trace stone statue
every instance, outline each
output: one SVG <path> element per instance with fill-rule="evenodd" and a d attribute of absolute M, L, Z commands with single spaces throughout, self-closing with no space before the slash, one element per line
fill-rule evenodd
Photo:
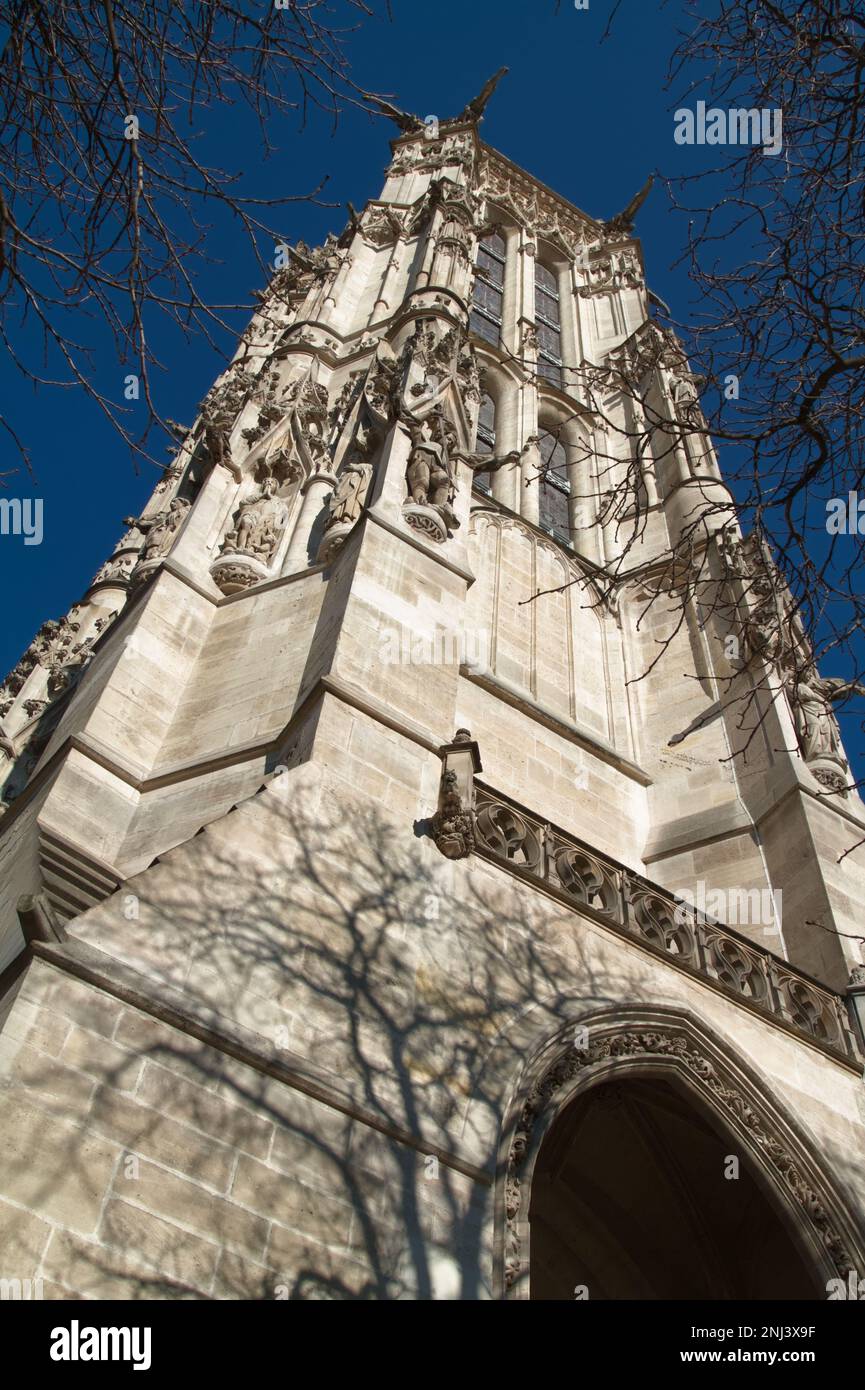
<path fill-rule="evenodd" d="M 793 699 L 797 729 L 801 750 L 806 761 L 827 757 L 839 761 L 844 760 L 840 748 L 840 733 L 832 708 L 832 703 L 846 699 L 852 694 L 865 695 L 865 686 L 839 677 L 822 678 L 813 671 L 799 677 L 796 681 Z"/>
<path fill-rule="evenodd" d="M 340 474 L 337 486 L 331 496 L 329 503 L 329 514 L 325 524 L 325 530 L 337 525 L 353 525 L 361 515 L 372 471 L 371 463 L 356 458 L 346 464 Z"/>
<path fill-rule="evenodd" d="M 436 507 L 449 505 L 452 499 L 453 479 L 443 445 L 432 437 L 432 430 L 428 419 L 411 426 L 410 435 L 412 444 L 407 467 L 407 481 L 411 500 L 417 504 Z"/>
<path fill-rule="evenodd" d="M 143 561 L 159 558 L 168 552 L 178 531 L 191 505 L 187 500 L 176 498 L 171 501 L 168 509 L 149 519 L 124 518 L 124 524 L 134 526 L 147 537 L 139 559 Z"/>
<path fill-rule="evenodd" d="M 283 533 L 287 519 L 287 508 L 284 500 L 276 495 L 278 486 L 276 479 L 268 478 L 264 483 L 261 495 L 242 503 L 236 516 L 234 527 L 226 535 L 222 552 L 233 551 L 253 555 L 267 563 L 271 561 Z"/>

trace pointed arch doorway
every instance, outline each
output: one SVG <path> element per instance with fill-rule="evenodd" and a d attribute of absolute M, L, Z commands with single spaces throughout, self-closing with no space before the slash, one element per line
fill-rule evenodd
<path fill-rule="evenodd" d="M 505 1298 L 698 1299 L 826 1299 L 828 1278 L 843 1279 L 865 1265 L 865 1239 L 833 1174 L 807 1134 L 746 1061 L 690 1013 L 662 1006 L 612 1006 L 561 1028 L 531 1055 L 507 1112 L 499 1173 L 498 1286 Z M 733 1178 L 729 1159 L 738 1159 L 738 1176 Z"/>
<path fill-rule="evenodd" d="M 787 1222 L 768 1197 L 748 1158 L 705 1108 L 668 1080 L 654 1077 L 595 1085 L 568 1105 L 545 1136 L 534 1167 L 529 1214 L 531 1229 L 530 1298 L 535 1299 L 670 1299 L 813 1300 L 827 1297 L 818 1272 L 802 1255 Z"/>

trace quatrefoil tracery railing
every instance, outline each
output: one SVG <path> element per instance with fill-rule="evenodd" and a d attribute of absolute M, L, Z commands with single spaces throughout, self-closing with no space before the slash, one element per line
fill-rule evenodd
<path fill-rule="evenodd" d="M 734 931 L 696 911 L 694 907 L 610 860 L 475 782 L 473 787 L 475 847 L 479 853 L 536 881 L 569 905 L 630 936 L 681 967 L 736 995 L 744 1002 L 804 1032 L 837 1054 L 857 1058 L 860 1054 L 841 998 Z"/>
<path fill-rule="evenodd" d="M 522 816 L 501 803 L 490 802 L 477 812 L 476 830 L 485 845 L 494 853 L 521 867 L 535 869 L 540 865 L 541 851 L 541 839 Z"/>
<path fill-rule="evenodd" d="M 565 846 L 555 849 L 552 860 L 559 882 L 568 896 L 592 908 L 604 916 L 620 922 L 622 917 L 620 878 L 593 856 L 584 851 Z"/>

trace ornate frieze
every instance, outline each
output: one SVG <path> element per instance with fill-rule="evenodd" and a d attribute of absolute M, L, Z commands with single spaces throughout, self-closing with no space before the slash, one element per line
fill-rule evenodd
<path fill-rule="evenodd" d="M 600 225 L 555 195 L 541 188 L 484 146 L 480 169 L 480 190 L 486 199 L 511 213 L 516 221 L 536 235 L 558 245 L 570 256 L 577 256 L 580 247 L 597 241 L 601 230 Z"/>
<path fill-rule="evenodd" d="M 603 244 L 598 250 L 590 254 L 587 266 L 588 282 L 579 288 L 578 293 L 583 298 L 596 294 L 630 288 L 640 288 L 644 282 L 636 246 L 629 244 L 615 247 Z"/>

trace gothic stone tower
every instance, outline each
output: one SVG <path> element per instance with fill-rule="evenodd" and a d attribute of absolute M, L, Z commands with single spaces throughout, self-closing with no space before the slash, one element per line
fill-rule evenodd
<path fill-rule="evenodd" d="M 865 1276 L 865 1127 L 861 1053 L 844 998 L 862 892 L 861 852 L 837 858 L 864 829 L 824 685 L 816 673 L 797 704 L 785 679 L 757 681 L 754 661 L 732 666 L 723 637 L 738 629 L 760 657 L 761 592 L 694 402 L 693 382 L 674 339 L 656 325 L 629 214 L 600 224 L 479 140 L 483 97 L 437 128 L 404 116 L 381 196 L 321 248 L 294 247 L 167 472 L 73 612 L 43 628 L 0 692 L 5 788 L 0 832 L 3 994 L 0 1214 L 4 1277 L 42 1277 L 55 1297 L 414 1298 L 826 1297 L 827 1280 Z M 636 471 L 643 520 L 618 584 L 624 530 L 606 504 L 618 481 Z M 687 579 L 697 565 L 727 597 L 708 619 Z M 741 901 L 771 903 L 768 916 L 718 910 Z M 641 384 L 638 400 L 621 391 L 623 367 Z"/>

